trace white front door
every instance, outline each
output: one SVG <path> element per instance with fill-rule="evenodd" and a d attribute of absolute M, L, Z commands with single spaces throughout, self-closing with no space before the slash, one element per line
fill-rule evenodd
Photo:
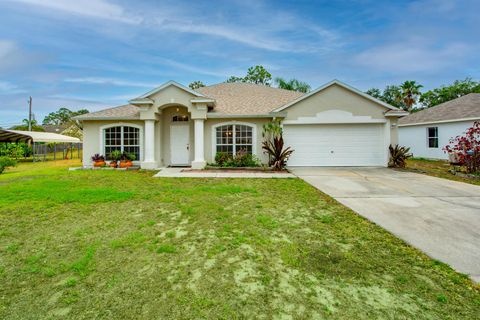
<path fill-rule="evenodd" d="M 358 124 L 310 125 L 284 125 L 284 134 L 285 146 L 290 146 L 294 151 L 288 161 L 288 166 L 381 166 L 385 165 L 385 153 L 387 150 L 385 146 L 384 129 L 384 124 Z"/>
<path fill-rule="evenodd" d="M 171 165 L 190 165 L 190 148 L 189 141 L 190 143 L 189 134 L 189 125 L 170 125 L 170 139 L 171 161 Z"/>

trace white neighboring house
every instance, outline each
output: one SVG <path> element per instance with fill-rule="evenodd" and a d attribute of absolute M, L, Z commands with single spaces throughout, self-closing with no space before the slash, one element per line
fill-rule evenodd
<path fill-rule="evenodd" d="M 433 159 L 448 159 L 448 154 L 442 150 L 448 144 L 450 139 L 463 134 L 476 121 L 480 121 L 480 93 L 471 93 L 464 96 L 418 112 L 409 115 L 402 118 L 398 121 L 399 133 L 399 143 L 400 145 L 409 147 L 414 156 Z"/>

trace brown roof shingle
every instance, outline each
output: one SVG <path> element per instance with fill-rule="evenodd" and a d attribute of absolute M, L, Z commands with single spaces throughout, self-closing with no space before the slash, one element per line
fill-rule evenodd
<path fill-rule="evenodd" d="M 198 92 L 215 100 L 215 107 L 210 113 L 216 114 L 235 115 L 252 115 L 267 114 L 287 103 L 294 100 L 303 95 L 303 93 L 276 88 L 266 86 L 247 83 L 222 83 L 214 85 L 203 87 L 196 90 Z M 74 119 L 83 120 L 120 119 L 139 119 L 139 108 L 130 104 L 102 110 L 78 116 Z"/>
<path fill-rule="evenodd" d="M 303 95 L 303 93 L 265 86 L 247 83 L 220 83 L 215 85 L 203 87 L 196 90 L 201 93 L 216 100 L 216 104 L 213 113 L 235 115 L 246 115 L 267 114 L 287 103 L 294 100 Z"/>
<path fill-rule="evenodd" d="M 409 115 L 404 117 L 399 120 L 399 125 L 410 125 L 420 123 L 425 123 L 443 121 L 471 118 L 475 118 L 480 119 L 480 93 L 471 93 L 458 98 L 438 105 Z"/>
<path fill-rule="evenodd" d="M 105 109 L 98 111 L 85 114 L 74 117 L 74 119 L 81 120 L 90 120 L 113 119 L 139 119 L 139 111 L 138 107 L 128 104 L 130 105 L 124 105 L 116 107 Z"/>

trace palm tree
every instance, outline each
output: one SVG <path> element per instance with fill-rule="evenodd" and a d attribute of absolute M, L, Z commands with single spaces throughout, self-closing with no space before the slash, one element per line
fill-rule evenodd
<path fill-rule="evenodd" d="M 400 87 L 401 91 L 399 93 L 397 98 L 399 102 L 403 102 L 405 106 L 406 111 L 411 111 L 411 110 L 413 106 L 418 100 L 418 99 L 421 94 L 420 90 L 423 86 L 419 84 L 416 83 L 416 81 L 406 81 L 400 85 Z"/>
<path fill-rule="evenodd" d="M 276 77 L 278 78 L 275 78 L 275 83 L 277 84 L 278 88 L 294 91 L 306 93 L 307 92 L 311 89 L 310 85 L 305 82 L 300 81 L 294 78 L 293 78 L 289 80 L 288 81 L 280 77 Z"/>

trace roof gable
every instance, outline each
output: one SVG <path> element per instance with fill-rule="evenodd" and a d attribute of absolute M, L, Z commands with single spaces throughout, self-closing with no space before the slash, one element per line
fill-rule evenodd
<path fill-rule="evenodd" d="M 290 102 L 272 111 L 277 112 L 282 111 L 310 97 L 334 85 L 337 85 L 356 94 L 376 103 L 390 110 L 401 110 L 367 94 L 336 79 L 335 79 L 327 83 L 314 90 L 309 92 Z"/>
<path fill-rule="evenodd" d="M 174 86 L 195 96 L 200 97 L 206 97 L 206 96 L 185 86 L 178 83 L 172 80 L 169 81 L 154 89 L 136 98 L 131 100 L 130 102 L 141 101 L 149 102 L 148 101 L 147 99 L 161 91 L 171 86 Z"/>

